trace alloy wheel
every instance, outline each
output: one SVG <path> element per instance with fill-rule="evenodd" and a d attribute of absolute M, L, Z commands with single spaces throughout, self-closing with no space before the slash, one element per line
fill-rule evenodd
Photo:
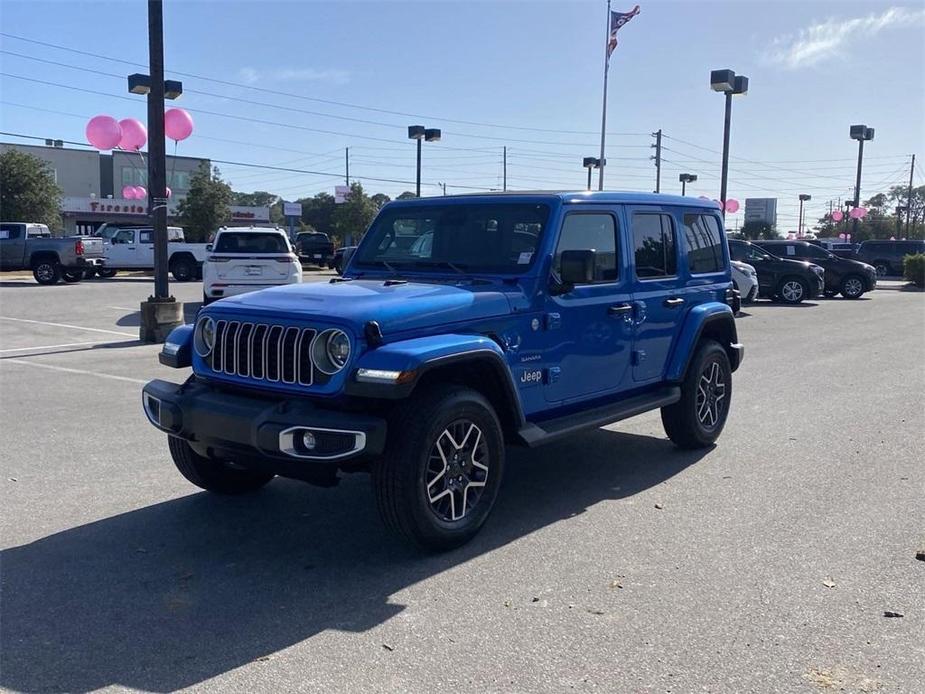
<path fill-rule="evenodd" d="M 801 283 L 795 280 L 790 280 L 784 284 L 781 290 L 781 294 L 786 301 L 794 303 L 799 302 L 803 297 L 803 287 Z"/>
<path fill-rule="evenodd" d="M 845 282 L 844 291 L 846 295 L 853 298 L 859 296 L 863 293 L 863 286 L 860 280 L 856 278 L 850 278 Z"/>
<path fill-rule="evenodd" d="M 720 364 L 714 361 L 706 365 L 698 383 L 698 389 L 695 403 L 698 419 L 705 428 L 712 429 L 718 424 L 726 404 L 726 384 L 723 379 Z"/>
<path fill-rule="evenodd" d="M 489 475 L 489 452 L 487 442 L 480 428 L 469 419 L 459 419 L 448 425 L 437 438 L 430 453 L 425 474 L 426 493 L 432 511 L 442 520 L 452 522 L 461 520 L 479 503 Z"/>
<path fill-rule="evenodd" d="M 49 281 L 53 278 L 54 274 L 53 267 L 47 263 L 43 263 L 38 265 L 36 269 L 36 273 L 39 279 L 45 281 Z"/>

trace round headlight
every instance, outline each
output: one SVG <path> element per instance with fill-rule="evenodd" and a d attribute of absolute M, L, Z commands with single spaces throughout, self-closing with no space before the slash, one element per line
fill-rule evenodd
<path fill-rule="evenodd" d="M 351 349 L 349 337 L 343 331 L 336 329 L 328 329 L 318 334 L 312 344 L 312 356 L 315 366 L 323 373 L 330 376 L 338 372 L 345 367 L 349 358 Z"/>
<path fill-rule="evenodd" d="M 210 354 L 214 346 L 215 336 L 215 323 L 213 319 L 209 317 L 201 317 L 197 323 L 194 335 L 194 346 L 197 354 L 201 357 L 205 358 Z"/>

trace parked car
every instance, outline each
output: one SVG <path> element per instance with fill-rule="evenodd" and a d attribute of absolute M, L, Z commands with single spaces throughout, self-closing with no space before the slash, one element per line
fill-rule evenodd
<path fill-rule="evenodd" d="M 216 300 L 279 285 L 302 282 L 302 267 L 284 231 L 276 228 L 223 228 L 216 233 L 213 243 L 206 246 L 209 253 L 203 265 L 203 306 Z"/>
<path fill-rule="evenodd" d="M 758 282 L 756 270 L 753 266 L 743 262 L 732 260 L 730 264 L 732 272 L 732 278 L 740 295 L 742 303 L 750 303 L 756 300 L 758 296 Z"/>
<path fill-rule="evenodd" d="M 323 267 L 331 263 L 334 253 L 334 246 L 327 234 L 319 232 L 299 232 L 296 237 L 295 244 L 296 250 L 301 260 L 306 263 L 313 264 Z"/>
<path fill-rule="evenodd" d="M 176 468 L 193 484 L 214 492 L 232 494 L 256 491 L 278 474 L 330 487 L 342 472 L 370 471 L 381 516 L 387 525 L 412 542 L 432 550 L 458 546 L 473 537 L 490 514 L 503 480 L 506 445 L 537 446 L 658 408 L 668 437 L 681 448 L 702 448 L 717 441 L 728 415 L 733 374 L 744 357 L 729 304 L 733 290 L 721 216 L 715 204 L 691 197 L 582 191 L 578 193 L 493 194 L 400 201 L 384 206 L 350 260 L 344 278 L 267 290 L 221 301 L 201 310 L 195 324 L 173 330 L 159 358 L 166 366 L 192 367 L 195 377 L 181 385 L 155 379 L 144 387 L 143 406 L 150 423 L 165 433 Z M 434 231 L 429 254 L 412 254 L 413 238 Z M 567 475 L 580 475 L 580 456 L 565 464 Z"/>
<path fill-rule="evenodd" d="M 824 268 L 824 295 L 833 296 L 839 293 L 847 299 L 859 299 L 863 294 L 876 288 L 877 274 L 874 267 L 856 260 L 839 257 L 816 245 L 804 241 L 760 240 L 755 243 L 766 250 L 786 259 L 797 259 L 811 262 Z"/>
<path fill-rule="evenodd" d="M 81 281 L 86 269 L 102 267 L 104 261 L 101 240 L 79 236 L 63 238 L 54 238 L 46 225 L 24 222 L 1 222 L 0 227 L 0 267 L 4 270 L 31 270 L 35 279 L 39 284 L 54 285 L 61 279 L 71 283 Z"/>
<path fill-rule="evenodd" d="M 817 238 L 809 239 L 804 238 L 804 240 L 821 247 L 835 255 L 844 258 L 855 259 L 858 246 L 854 243 L 839 241 L 835 239 L 828 238 L 816 239 Z"/>
<path fill-rule="evenodd" d="M 101 232 L 106 260 L 105 268 L 97 272 L 101 277 L 111 277 L 121 270 L 154 270 L 154 233 L 151 226 L 119 226 L 111 225 Z M 174 279 L 179 282 L 185 282 L 197 279 L 201 274 L 201 268 L 206 255 L 206 243 L 185 243 L 182 229 L 178 227 L 168 227 L 168 267 Z"/>
<path fill-rule="evenodd" d="M 344 269 L 357 247 L 358 246 L 342 246 L 334 251 L 333 257 L 331 261 L 331 266 L 338 274 L 342 275 Z"/>
<path fill-rule="evenodd" d="M 807 299 L 812 299 L 822 294 L 824 287 L 824 269 L 820 266 L 804 261 L 792 260 L 780 258 L 749 241 L 730 239 L 728 242 L 732 259 L 752 265 L 756 269 L 759 286 L 758 296 L 791 304 L 797 304 Z"/>
<path fill-rule="evenodd" d="M 925 253 L 925 240 L 869 240 L 861 242 L 856 255 L 856 259 L 874 266 L 879 277 L 890 276 L 901 276 L 903 272 L 903 258 L 907 255 Z"/>

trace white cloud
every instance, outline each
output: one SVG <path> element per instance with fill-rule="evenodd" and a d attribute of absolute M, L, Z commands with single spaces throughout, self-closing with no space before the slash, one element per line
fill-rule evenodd
<path fill-rule="evenodd" d="M 774 39 L 766 55 L 769 62 L 781 65 L 789 69 L 794 69 L 809 66 L 839 56 L 849 44 L 853 44 L 886 29 L 919 25 L 925 20 L 925 10 L 900 7 L 892 7 L 881 13 L 848 19 L 830 18 L 802 29 L 795 35 L 791 34 Z"/>
<path fill-rule="evenodd" d="M 254 84 L 261 81 L 268 82 L 324 82 L 341 85 L 349 82 L 350 73 L 345 70 L 332 69 L 298 68 L 294 67 L 276 68 L 268 70 L 261 70 L 251 67 L 242 67 L 238 73 L 239 79 L 248 84 Z"/>

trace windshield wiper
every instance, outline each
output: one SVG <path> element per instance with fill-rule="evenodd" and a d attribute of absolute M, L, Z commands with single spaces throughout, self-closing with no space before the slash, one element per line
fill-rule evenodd
<path fill-rule="evenodd" d="M 427 261 L 423 262 L 416 262 L 415 265 L 426 267 L 430 267 L 439 268 L 443 267 L 451 269 L 460 274 L 465 274 L 465 271 L 468 267 L 468 265 L 462 264 L 455 264 L 449 261 Z"/>

